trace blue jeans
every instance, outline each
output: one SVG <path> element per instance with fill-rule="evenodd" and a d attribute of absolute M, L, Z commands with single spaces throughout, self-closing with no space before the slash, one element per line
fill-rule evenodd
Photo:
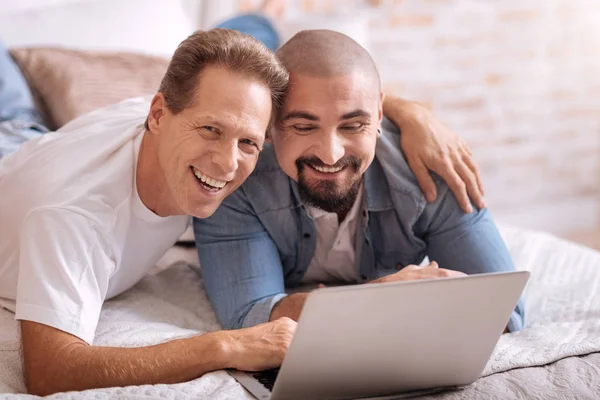
<path fill-rule="evenodd" d="M 15 151 L 25 142 L 35 138 L 48 131 L 39 112 L 36 108 L 28 85 L 19 68 L 11 57 L 6 47 L 0 41 L 0 158 Z M 271 22 L 266 18 L 258 14 L 245 14 L 226 20 L 215 27 L 236 30 L 254 37 L 265 44 L 271 50 L 276 50 L 280 43 L 280 39 Z"/>
<path fill-rule="evenodd" d="M 41 115 L 37 110 L 27 83 L 19 68 L 11 57 L 6 47 L 0 41 L 0 158 L 17 150 L 25 141 L 35 138 L 49 130 L 44 126 Z"/>
<path fill-rule="evenodd" d="M 259 14 L 245 14 L 224 21 L 216 26 L 218 28 L 223 28 L 235 30 L 251 36 L 260 41 L 268 48 L 272 51 L 274 51 L 279 47 L 281 40 L 276 31 L 272 23 L 265 17 Z"/>

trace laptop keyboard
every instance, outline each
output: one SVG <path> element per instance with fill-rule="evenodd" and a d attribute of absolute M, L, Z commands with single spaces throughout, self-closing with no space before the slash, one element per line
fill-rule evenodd
<path fill-rule="evenodd" d="M 254 373 L 250 374 L 254 378 L 266 388 L 270 391 L 272 391 L 276 379 L 279 371 L 279 368 L 275 369 L 272 369 Z"/>

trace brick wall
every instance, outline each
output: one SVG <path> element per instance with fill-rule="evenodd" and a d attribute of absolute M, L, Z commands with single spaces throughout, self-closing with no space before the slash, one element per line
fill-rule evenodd
<path fill-rule="evenodd" d="M 523 226 L 564 234 L 568 232 L 600 230 L 600 0 L 381 0 L 376 8 L 366 7 L 367 1 L 290 0 L 292 17 L 305 18 L 322 14 L 343 15 L 356 21 L 356 30 L 365 25 L 369 35 L 368 47 L 378 64 L 386 92 L 429 104 L 437 116 L 466 138 L 471 145 L 481 169 L 487 191 L 486 199 L 498 220 Z M 252 1 L 239 0 L 237 5 L 242 9 L 250 7 Z"/>

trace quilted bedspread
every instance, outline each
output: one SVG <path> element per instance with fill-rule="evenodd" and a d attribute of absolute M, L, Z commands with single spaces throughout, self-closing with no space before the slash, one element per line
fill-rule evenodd
<path fill-rule="evenodd" d="M 461 391 L 422 397 L 428 399 L 595 399 L 600 398 L 600 260 L 600 253 L 556 238 L 547 234 L 505 227 L 501 230 L 518 269 L 531 271 L 532 275 L 524 295 L 527 315 L 526 328 L 522 332 L 502 336 L 480 379 L 473 385 Z M 141 346 L 219 329 L 219 325 L 203 289 L 200 275 L 186 263 L 179 262 L 155 275 L 149 275 L 131 290 L 105 304 L 98 327 L 95 344 L 115 346 Z M 184 399 L 189 398 L 212 399 L 253 399 L 246 391 L 223 371 L 218 371 L 189 382 L 171 385 L 151 385 L 93 390 L 53 395 L 49 399 Z M 17 324 L 11 311 L 0 309 L 0 398 L 28 398 L 22 378 Z"/>

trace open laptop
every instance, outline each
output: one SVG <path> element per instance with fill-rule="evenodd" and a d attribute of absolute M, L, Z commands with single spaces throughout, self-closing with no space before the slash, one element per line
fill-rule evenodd
<path fill-rule="evenodd" d="M 529 278 L 529 271 L 516 272 L 472 275 L 466 277 L 358 285 L 318 289 L 308 298 L 300 317 L 297 330 L 280 369 L 253 373 L 232 370 L 228 372 L 260 400 L 309 399 L 400 398 L 466 386 L 478 380 Z"/>

